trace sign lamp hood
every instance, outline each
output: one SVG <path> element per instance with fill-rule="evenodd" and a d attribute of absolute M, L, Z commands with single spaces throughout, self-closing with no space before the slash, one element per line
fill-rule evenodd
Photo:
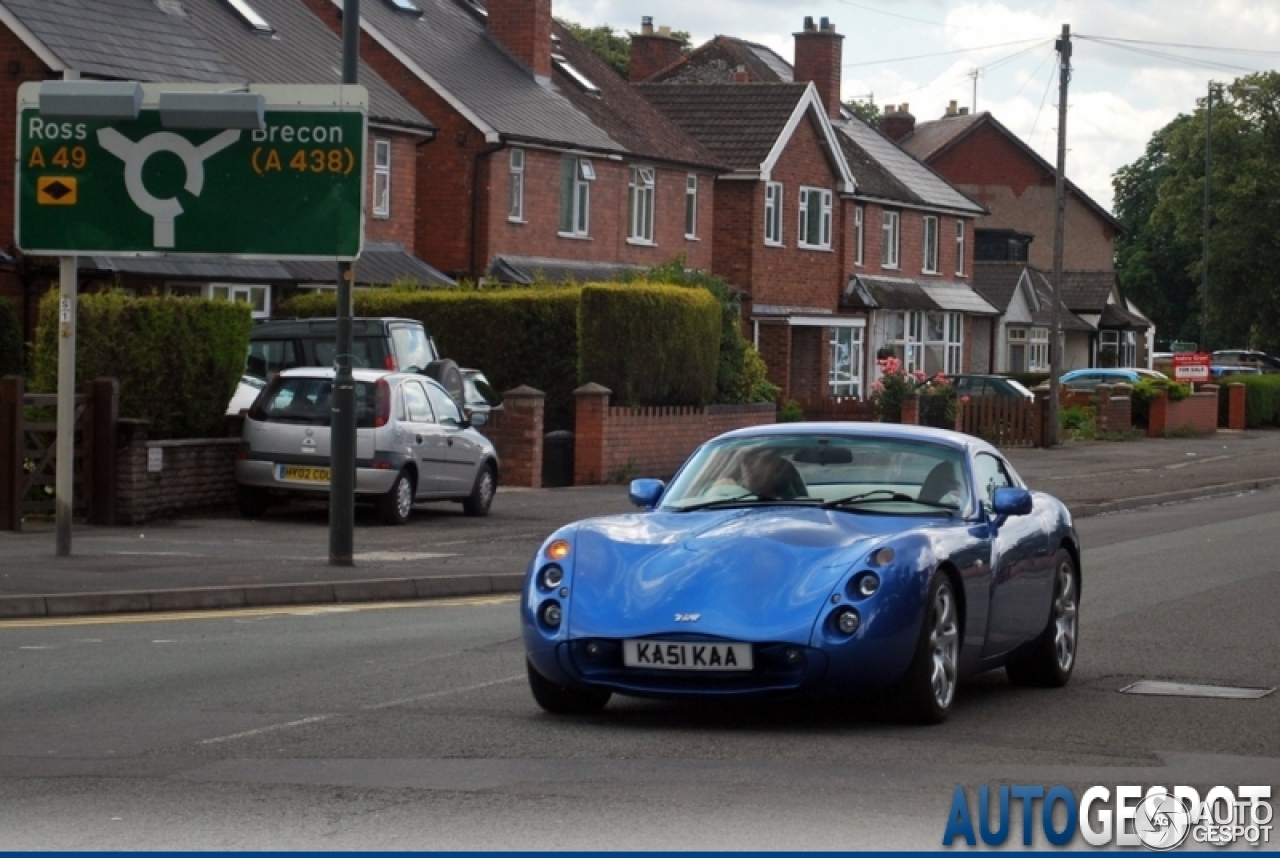
<path fill-rule="evenodd" d="M 62 80 L 41 82 L 39 89 L 39 112 L 42 117 L 60 119 L 134 120 L 138 117 L 143 100 L 143 90 L 141 84 L 137 82 Z"/>
<path fill-rule="evenodd" d="M 265 128 L 265 97 L 259 93 L 178 92 L 160 92 L 158 108 L 162 126 L 177 129 L 236 129 L 259 130 Z"/>

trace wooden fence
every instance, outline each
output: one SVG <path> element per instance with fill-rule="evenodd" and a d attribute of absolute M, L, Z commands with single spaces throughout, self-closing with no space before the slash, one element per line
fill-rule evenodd
<path fill-rule="evenodd" d="M 1030 401 L 1022 397 L 992 395 L 967 397 L 957 400 L 955 430 L 981 438 L 998 447 L 1039 446 L 1042 442 L 1042 411 L 1046 410 L 1044 402 Z"/>

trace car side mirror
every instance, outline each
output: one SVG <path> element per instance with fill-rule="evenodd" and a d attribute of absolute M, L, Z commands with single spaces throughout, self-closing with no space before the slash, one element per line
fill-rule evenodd
<path fill-rule="evenodd" d="M 992 501 L 992 512 L 998 516 L 1015 516 L 1031 514 L 1033 507 L 1031 494 L 1027 489 L 1018 487 L 1002 487 L 996 489 Z"/>
<path fill-rule="evenodd" d="M 655 479 L 643 478 L 634 480 L 630 483 L 629 492 L 629 499 L 633 505 L 647 509 L 651 509 L 656 506 L 665 488 L 665 482 Z"/>
<path fill-rule="evenodd" d="M 488 413 L 481 411 L 478 412 L 468 409 L 463 412 L 467 425 L 473 427 L 477 427 L 484 426 L 488 421 Z"/>

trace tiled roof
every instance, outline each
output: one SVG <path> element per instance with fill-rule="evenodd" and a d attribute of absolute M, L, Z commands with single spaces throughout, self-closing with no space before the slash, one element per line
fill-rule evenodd
<path fill-rule="evenodd" d="M 992 262 L 975 262 L 972 287 L 989 302 L 1003 313 L 1007 311 L 1027 265 L 1023 262 L 1011 262 L 996 261 Z"/>
<path fill-rule="evenodd" d="M 756 170 L 765 162 L 807 89 L 808 84 L 638 84 L 636 89 L 659 110 L 700 142 L 720 161 L 732 168 L 740 170 Z"/>
<path fill-rule="evenodd" d="M 1101 313 L 1116 285 L 1116 276 L 1114 271 L 1104 270 L 1070 270 L 1063 272 L 1061 291 L 1064 303 L 1074 311 L 1078 312 Z"/>
<path fill-rule="evenodd" d="M 495 257 L 488 272 L 488 276 L 503 282 L 529 285 L 540 280 L 556 283 L 565 282 L 598 282 L 614 280 L 619 274 L 646 270 L 641 266 L 603 262 L 558 259 L 554 258 L 504 255 Z"/>
<path fill-rule="evenodd" d="M 1041 308 L 1032 313 L 1032 321 L 1036 326 L 1052 327 L 1052 289 L 1049 279 L 1044 272 L 1029 267 L 1032 282 Z M 1059 318 L 1060 327 L 1065 331 L 1080 331 L 1091 332 L 1095 330 L 1094 326 L 1084 320 L 1070 310 L 1064 300 L 1060 309 Z"/>
<path fill-rule="evenodd" d="M 389 3 L 368 1 L 360 5 L 364 31 L 406 60 L 412 73 L 416 69 L 442 98 L 472 120 L 485 134 L 512 141 L 544 143 L 553 146 L 571 146 L 600 152 L 624 153 L 626 148 L 593 122 L 563 92 L 560 84 L 543 85 L 490 34 L 481 15 L 463 0 L 419 0 L 422 15 L 415 16 L 395 11 Z M 335 8 L 340 8 L 343 0 L 334 0 Z"/>
<path fill-rule="evenodd" d="M 1 4 L 27 28 L 43 48 L 58 61 L 88 77 L 159 82 L 208 82 L 306 84 L 340 83 L 341 40 L 296 0 L 253 0 L 253 7 L 277 30 L 273 35 L 254 34 L 222 0 L 167 0 L 162 4 L 149 0 L 0 0 Z M 432 123 L 380 79 L 369 66 L 362 64 L 359 76 L 370 93 L 370 118 L 425 131 L 434 130 Z"/>
<path fill-rule="evenodd" d="M 961 192 L 927 166 L 923 165 L 888 138 L 859 118 L 834 121 L 846 158 L 857 181 L 858 195 L 937 207 L 974 216 L 985 215 L 986 210 Z"/>
<path fill-rule="evenodd" d="M 689 165 L 720 167 L 720 162 L 705 147 L 665 116 L 592 51 L 556 21 L 552 31 L 559 37 L 562 54 L 571 65 L 584 74 L 599 91 L 598 95 L 590 94 L 554 64 L 554 80 L 561 92 L 583 113 L 631 153 L 646 158 Z"/>
<path fill-rule="evenodd" d="M 354 264 L 355 283 L 359 285 L 376 286 L 386 286 L 401 282 L 410 282 L 434 286 L 455 286 L 457 282 L 412 254 L 397 242 L 366 241 L 358 260 Z M 306 283 L 330 283 L 336 280 L 336 266 L 329 262 L 289 260 L 282 263 L 292 279 Z"/>
<path fill-rule="evenodd" d="M 792 66 L 770 49 L 762 45 L 731 37 L 721 35 L 695 49 L 645 82 L 692 84 L 733 83 L 738 68 L 742 66 L 751 82 L 793 82 Z"/>
<path fill-rule="evenodd" d="M 841 298 L 841 308 L 863 310 L 939 311 L 953 311 L 976 315 L 999 315 L 999 311 L 985 300 L 967 284 L 958 282 L 854 275 L 849 281 Z"/>

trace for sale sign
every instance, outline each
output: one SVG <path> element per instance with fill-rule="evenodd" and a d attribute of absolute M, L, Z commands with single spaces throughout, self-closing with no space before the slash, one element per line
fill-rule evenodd
<path fill-rule="evenodd" d="M 1174 379 L 1178 381 L 1193 382 L 1206 382 L 1210 380 L 1210 354 L 1206 352 L 1183 352 L 1173 354 Z"/>

